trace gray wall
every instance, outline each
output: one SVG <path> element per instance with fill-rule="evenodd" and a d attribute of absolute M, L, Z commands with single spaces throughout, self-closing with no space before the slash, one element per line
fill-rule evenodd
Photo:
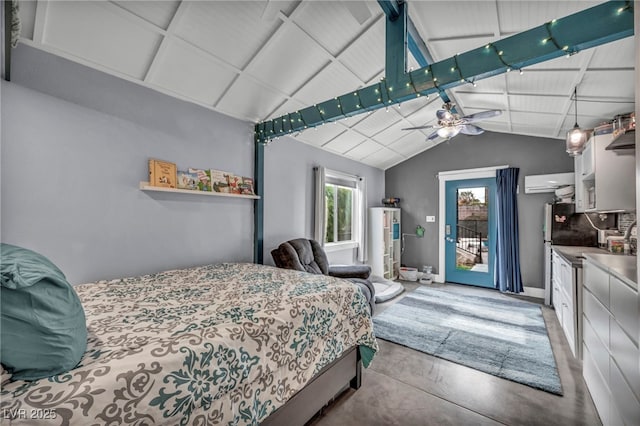
<path fill-rule="evenodd" d="M 313 223 L 314 213 L 314 182 L 313 167 L 317 166 L 365 177 L 367 188 L 367 201 L 370 206 L 379 206 L 384 194 L 384 171 L 371 167 L 294 140 L 292 138 L 284 137 L 274 141 L 265 148 L 265 189 L 264 259 L 266 264 L 273 264 L 270 251 L 281 243 L 290 239 L 303 237 L 312 238 L 314 231 Z M 354 262 L 353 250 L 329 253 L 330 263 L 349 263 Z"/>
<path fill-rule="evenodd" d="M 139 181 L 147 180 L 148 158 L 153 157 L 173 161 L 180 167 L 218 168 L 247 176 L 253 176 L 253 125 L 171 97 L 32 48 L 20 44 L 13 51 L 12 83 L 1 82 L 1 241 L 31 248 L 47 256 L 62 269 L 73 284 L 102 279 L 136 275 L 173 268 L 223 261 L 253 261 L 253 204 L 251 200 L 195 195 L 148 193 L 138 190 Z M 271 262 L 270 250 L 284 240 L 313 234 L 313 166 L 318 165 L 367 177 L 370 204 L 377 205 L 384 194 L 384 172 L 287 138 L 281 138 L 265 149 L 265 261 Z M 353 261 L 353 252 L 332 253 L 331 258 L 335 263 Z"/>
<path fill-rule="evenodd" d="M 518 197 L 520 236 L 521 269 L 524 285 L 528 287 L 543 288 L 543 244 L 542 237 L 543 215 L 543 204 L 552 200 L 554 194 L 524 194 L 524 179 L 525 175 L 567 172 L 573 172 L 573 159 L 566 154 L 563 141 L 559 140 L 487 132 L 478 136 L 459 136 L 424 152 L 386 171 L 386 196 L 401 198 L 403 232 L 411 232 L 418 223 L 426 228 L 425 239 L 408 238 L 402 262 L 409 266 L 433 265 L 437 273 L 439 251 L 438 246 L 438 212 L 439 194 L 437 173 L 444 171 L 468 169 L 504 165 L 520 168 L 520 193 Z M 426 215 L 436 216 L 436 223 L 425 223 Z"/>
<path fill-rule="evenodd" d="M 11 83 L 2 82 L 1 223 L 2 241 L 31 248 L 47 256 L 62 269 L 73 284 L 101 279 L 134 275 L 173 268 L 222 261 L 253 261 L 253 200 L 206 196 L 141 192 L 138 188 L 139 181 L 147 180 L 149 156 L 174 161 L 181 167 L 219 168 L 247 176 L 253 176 L 252 125 L 176 99 L 20 44 L 14 51 Z"/>

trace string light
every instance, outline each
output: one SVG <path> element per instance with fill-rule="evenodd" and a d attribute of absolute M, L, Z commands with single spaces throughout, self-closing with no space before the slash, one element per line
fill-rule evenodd
<path fill-rule="evenodd" d="M 503 58 L 504 51 L 500 50 L 493 44 L 491 44 L 491 45 L 496 53 L 500 61 L 506 68 L 506 72 L 510 72 L 512 67 L 511 66 L 511 65 L 506 62 L 505 61 Z"/>

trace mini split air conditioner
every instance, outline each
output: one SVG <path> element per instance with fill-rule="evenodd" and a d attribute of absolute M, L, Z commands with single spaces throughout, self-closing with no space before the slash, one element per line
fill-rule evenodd
<path fill-rule="evenodd" d="M 575 185 L 575 176 L 573 172 L 569 173 L 550 174 L 542 175 L 535 175 L 525 176 L 525 194 L 555 192 L 556 189 L 568 185 Z"/>

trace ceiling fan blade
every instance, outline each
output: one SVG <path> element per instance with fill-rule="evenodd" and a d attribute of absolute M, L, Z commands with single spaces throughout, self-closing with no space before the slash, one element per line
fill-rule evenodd
<path fill-rule="evenodd" d="M 438 137 L 439 136 L 437 131 L 434 132 L 428 136 L 426 140 L 431 141 L 432 141 Z"/>
<path fill-rule="evenodd" d="M 466 124 L 461 126 L 460 133 L 467 135 L 478 135 L 484 133 L 484 129 L 472 124 Z"/>
<path fill-rule="evenodd" d="M 483 120 L 501 115 L 502 111 L 500 110 L 487 110 L 489 111 L 484 111 L 469 115 L 460 118 L 466 123 L 472 123 Z"/>
<path fill-rule="evenodd" d="M 405 128 L 400 129 L 403 130 L 419 130 L 423 129 L 438 128 L 442 126 L 434 125 L 426 125 L 424 126 L 420 126 Z"/>

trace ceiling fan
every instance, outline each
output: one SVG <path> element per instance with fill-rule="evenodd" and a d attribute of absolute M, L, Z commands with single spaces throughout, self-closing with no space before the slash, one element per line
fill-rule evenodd
<path fill-rule="evenodd" d="M 471 123 L 473 123 L 497 116 L 501 114 L 501 110 L 488 110 L 465 116 L 461 116 L 455 112 L 453 103 L 445 103 L 442 109 L 438 110 L 436 114 L 438 120 L 438 124 L 432 125 L 421 126 L 405 128 L 401 130 L 438 129 L 427 137 L 427 140 L 432 140 L 438 137 L 449 139 L 461 133 L 468 135 L 478 135 L 483 133 L 485 130 Z"/>

